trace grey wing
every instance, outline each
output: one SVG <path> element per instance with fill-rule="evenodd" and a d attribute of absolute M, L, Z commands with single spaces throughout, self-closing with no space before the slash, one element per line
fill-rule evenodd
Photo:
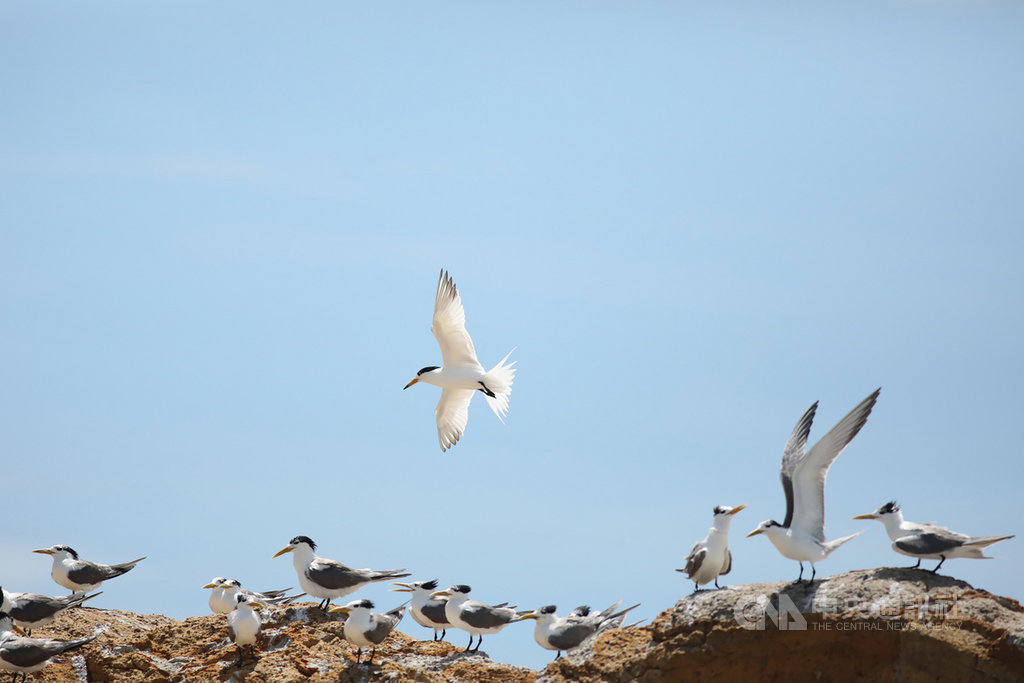
<path fill-rule="evenodd" d="M 230 639 L 234 642 L 236 639 L 236 633 L 232 623 L 228 620 L 228 630 Z"/>
<path fill-rule="evenodd" d="M 596 630 L 593 624 L 570 624 L 562 628 L 557 628 L 550 634 L 548 639 L 551 646 L 561 650 L 569 650 L 578 646 L 588 637 L 593 634 Z"/>
<path fill-rule="evenodd" d="M 62 598 L 52 597 L 40 594 L 22 594 L 16 596 L 12 596 L 10 614 L 15 621 L 33 623 L 52 616 L 67 607 L 70 603 Z M 74 598 L 81 596 L 76 594 L 67 598 Z"/>
<path fill-rule="evenodd" d="M 880 387 L 862 401 L 848 413 L 797 462 L 792 476 L 794 497 L 794 515 L 790 527 L 795 531 L 802 531 L 821 543 L 825 541 L 824 528 L 825 524 L 824 495 L 825 480 L 830 466 L 865 424 L 880 393 Z"/>
<path fill-rule="evenodd" d="M 99 583 L 105 580 L 119 576 L 127 571 L 126 569 L 116 569 L 107 565 L 101 565 L 79 559 L 74 568 L 68 572 L 68 578 L 73 582 L 77 584 L 86 585 Z"/>
<path fill-rule="evenodd" d="M 403 605 L 384 614 L 374 614 L 371 627 L 365 634 L 368 640 L 376 644 L 382 643 L 402 619 L 405 612 L 405 606 Z"/>
<path fill-rule="evenodd" d="M 449 624 L 445 611 L 445 607 L 446 601 L 439 601 L 431 600 L 424 604 L 420 611 L 432 622 L 436 624 Z"/>
<path fill-rule="evenodd" d="M 695 545 L 686 559 L 685 571 L 690 578 L 697 573 L 702 565 L 707 553 L 707 549 L 703 547 L 701 543 Z"/>
<path fill-rule="evenodd" d="M 781 464 L 780 477 L 786 500 L 786 516 L 782 526 L 787 527 L 791 524 L 794 506 L 793 475 L 797 465 L 805 457 L 806 445 L 818 404 L 816 400 L 800 419 L 794 428 L 785 446 Z"/>
<path fill-rule="evenodd" d="M 313 582 L 325 588 L 335 590 L 355 587 L 370 580 L 364 570 L 354 570 L 336 561 L 324 558 L 318 558 L 306 568 L 306 575 Z"/>
<path fill-rule="evenodd" d="M 725 562 L 719 574 L 720 575 L 724 575 L 728 574 L 731 570 L 732 558 L 731 554 L 731 550 L 726 549 L 726 557 Z"/>
<path fill-rule="evenodd" d="M 464 608 L 460 614 L 461 619 L 474 628 L 478 628 L 485 629 L 498 627 L 509 623 L 514 615 L 514 611 L 505 608 L 497 609 L 482 605 L 472 605 Z"/>
<path fill-rule="evenodd" d="M 906 552 L 916 555 L 929 555 L 940 554 L 963 545 L 963 541 L 944 534 L 930 532 L 926 532 L 899 537 L 892 545 Z"/>

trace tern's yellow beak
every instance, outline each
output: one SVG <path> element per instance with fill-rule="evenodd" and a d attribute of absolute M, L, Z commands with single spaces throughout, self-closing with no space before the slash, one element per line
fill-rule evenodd
<path fill-rule="evenodd" d="M 333 606 L 327 611 L 330 613 L 340 613 L 349 614 L 351 610 L 346 606 Z"/>
<path fill-rule="evenodd" d="M 219 587 L 219 584 L 213 583 L 209 583 L 203 586 L 204 589 L 217 588 Z"/>
<path fill-rule="evenodd" d="M 32 551 L 34 553 L 45 554 L 53 556 L 54 552 L 54 551 L 48 548 L 46 549 L 36 549 Z"/>
<path fill-rule="evenodd" d="M 762 534 L 764 532 L 759 528 L 752 531 L 746 535 L 747 538 L 752 537 L 756 535 Z"/>
<path fill-rule="evenodd" d="M 746 504 L 742 504 L 738 506 L 737 506 L 731 510 L 730 515 L 734 515 L 747 507 Z"/>
<path fill-rule="evenodd" d="M 262 603 L 254 601 L 252 601 L 248 603 L 253 607 L 265 608 L 267 606 Z"/>
<path fill-rule="evenodd" d="M 12 626 L 12 630 L 18 635 L 22 636 L 26 636 L 26 631 L 21 627 L 16 624 Z"/>
<path fill-rule="evenodd" d="M 862 515 L 855 516 L 850 519 L 859 520 L 865 519 L 868 520 L 872 520 L 878 518 L 873 514 L 864 514 Z"/>
<path fill-rule="evenodd" d="M 449 597 L 452 595 L 449 591 L 445 590 L 441 590 L 443 591 L 439 591 L 431 593 L 431 596 L 444 596 Z"/>
<path fill-rule="evenodd" d="M 412 593 L 414 591 L 410 585 L 404 583 L 394 582 L 392 585 L 400 586 L 400 588 L 389 589 L 393 592 L 408 592 Z"/>
<path fill-rule="evenodd" d="M 409 382 L 402 390 L 407 389 L 420 381 L 418 378 L 415 378 Z"/>
<path fill-rule="evenodd" d="M 527 613 L 529 614 L 522 615 L 512 621 L 519 621 L 531 619 L 536 620 L 540 618 L 534 613 Z"/>
<path fill-rule="evenodd" d="M 278 557 L 282 555 L 293 551 L 293 547 L 289 546 L 282 549 L 276 553 L 273 557 L 274 558 Z"/>

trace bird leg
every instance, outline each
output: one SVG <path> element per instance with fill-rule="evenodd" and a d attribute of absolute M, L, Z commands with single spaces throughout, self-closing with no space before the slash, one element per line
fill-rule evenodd
<path fill-rule="evenodd" d="M 795 583 L 799 583 L 802 582 L 802 578 L 803 568 L 802 562 L 799 562 L 800 570 L 798 578 Z"/>
<path fill-rule="evenodd" d="M 482 389 L 479 390 L 485 394 L 485 395 L 491 398 L 496 398 L 495 393 L 491 390 L 481 381 L 477 382 L 481 385 Z"/>
<path fill-rule="evenodd" d="M 556 661 L 561 657 L 562 653 L 562 652 L 560 649 L 557 653 L 554 661 Z"/>
<path fill-rule="evenodd" d="M 945 560 L 946 559 L 944 555 L 940 555 L 940 561 L 938 565 L 932 570 L 930 571 L 934 574 L 937 574 L 938 569 L 941 567 Z"/>
<path fill-rule="evenodd" d="M 917 563 L 913 566 L 912 567 L 908 567 L 908 569 L 916 569 L 920 568 L 921 558 L 918 558 Z"/>
<path fill-rule="evenodd" d="M 812 583 L 813 583 L 816 573 L 816 568 L 813 562 L 812 563 L 812 575 L 810 581 Z"/>
<path fill-rule="evenodd" d="M 474 635 L 470 634 L 469 643 L 464 651 L 465 652 L 470 652 L 470 649 L 472 645 L 473 640 L 473 636 Z"/>
<path fill-rule="evenodd" d="M 716 588 L 721 588 L 718 583 L 718 580 L 716 576 L 714 583 Z"/>
<path fill-rule="evenodd" d="M 369 660 L 366 662 L 368 666 L 373 663 L 372 662 L 373 658 L 374 657 L 376 648 L 375 647 L 371 650 L 371 654 Z"/>
<path fill-rule="evenodd" d="M 478 636 L 477 644 L 473 652 L 478 652 L 481 646 L 482 642 L 482 635 Z"/>

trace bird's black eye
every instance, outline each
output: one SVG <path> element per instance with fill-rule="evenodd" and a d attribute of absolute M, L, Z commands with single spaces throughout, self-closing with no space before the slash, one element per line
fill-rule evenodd
<path fill-rule="evenodd" d="M 721 506 L 716 506 L 713 511 L 713 514 L 718 515 L 718 514 L 722 514 L 726 512 L 725 508 Z"/>

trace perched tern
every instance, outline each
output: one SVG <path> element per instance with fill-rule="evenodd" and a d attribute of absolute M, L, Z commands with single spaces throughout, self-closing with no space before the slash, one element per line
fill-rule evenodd
<path fill-rule="evenodd" d="M 75 593 L 83 593 L 97 589 L 104 581 L 117 577 L 133 569 L 137 563 L 147 558 L 142 557 L 132 561 L 114 565 L 99 564 L 80 559 L 76 551 L 66 545 L 56 545 L 49 548 L 37 549 L 31 552 L 50 555 L 53 559 L 51 574 L 54 581 Z"/>
<path fill-rule="evenodd" d="M 9 614 L 0 613 L 0 669 L 14 673 L 14 679 L 18 673 L 23 673 L 23 680 L 27 680 L 27 674 L 41 670 L 50 663 L 50 658 L 83 646 L 95 639 L 96 635 L 85 638 L 66 641 L 62 640 L 25 637 L 15 634 L 13 620 Z"/>
<path fill-rule="evenodd" d="M 263 604 L 243 594 L 235 595 L 236 606 L 227 616 L 229 635 L 232 641 L 238 646 L 239 654 L 238 667 L 242 666 L 244 659 L 244 647 L 248 646 L 255 660 L 255 645 L 261 630 L 262 624 L 260 614 L 253 609 L 257 607 L 263 607 Z"/>
<path fill-rule="evenodd" d="M 349 594 L 369 583 L 407 577 L 411 575 L 403 569 L 387 570 L 353 569 L 334 560 L 315 555 L 316 544 L 307 536 L 295 536 L 287 546 L 276 553 L 275 558 L 289 552 L 293 553 L 293 565 L 297 573 L 300 586 L 303 591 L 311 596 L 321 599 L 320 607 L 325 610 L 332 600 Z"/>
<path fill-rule="evenodd" d="M 917 564 L 912 568 L 919 568 L 922 559 L 940 560 L 938 564 L 931 572 L 936 573 L 946 559 L 961 558 L 984 559 L 994 559 L 983 554 L 983 549 L 992 544 L 1013 538 L 1014 535 L 971 537 L 931 523 L 923 524 L 905 521 L 900 507 L 894 500 L 883 505 L 873 513 L 856 516 L 852 519 L 874 519 L 883 523 L 892 542 L 892 548 L 898 553 L 917 558 Z"/>
<path fill-rule="evenodd" d="M 744 509 L 745 504 L 734 507 L 718 506 L 713 509 L 713 523 L 706 538 L 696 543 L 686 558 L 685 568 L 676 570 L 687 574 L 695 584 L 695 591 L 702 585 L 714 581 L 715 587 L 719 589 L 718 577 L 727 574 L 731 571 L 732 557 L 728 545 L 728 534 L 733 515 Z"/>
<path fill-rule="evenodd" d="M 448 600 L 445 607 L 445 614 L 451 625 L 466 631 L 471 635 L 465 652 L 478 651 L 482 642 L 482 636 L 496 633 L 528 612 L 518 612 L 512 607 L 493 606 L 469 599 L 470 587 L 466 585 L 455 585 L 443 591 L 434 592 L 434 596 L 447 596 Z M 474 636 L 479 638 L 475 649 L 471 648 Z"/>
<path fill-rule="evenodd" d="M 448 620 L 445 613 L 446 597 L 432 595 L 439 585 L 437 580 L 406 583 L 397 582 L 393 583 L 401 588 L 391 589 L 396 592 L 407 592 L 412 594 L 410 610 L 413 619 L 420 625 L 434 630 L 434 641 L 443 640 L 447 629 L 451 624 Z"/>
<path fill-rule="evenodd" d="M 815 565 L 861 532 L 831 541 L 825 539 L 824 489 L 827 472 L 831 465 L 864 425 L 880 393 L 880 387 L 860 403 L 844 417 L 821 439 L 809 451 L 805 451 L 810 429 L 818 404 L 814 403 L 799 420 L 786 445 L 782 459 L 780 476 L 787 504 L 785 521 L 781 524 L 774 520 L 766 520 L 746 536 L 765 534 L 781 554 L 800 563 L 800 573 L 796 582 L 802 581 L 803 561 L 811 562 L 813 582 L 816 572 Z"/>
<path fill-rule="evenodd" d="M 344 606 L 337 606 L 330 608 L 329 613 L 343 613 L 348 615 L 343 627 L 343 634 L 346 640 L 357 646 L 356 664 L 359 664 L 362 648 L 367 646 L 372 648 L 368 664 L 372 662 L 377 646 L 381 644 L 403 618 L 405 611 L 406 603 L 383 614 L 372 612 L 375 604 L 368 600 L 356 600 Z"/>
<path fill-rule="evenodd" d="M 237 603 L 236 597 L 239 593 L 246 595 L 250 600 L 254 600 L 268 606 L 289 604 L 301 596 L 301 594 L 290 596 L 284 595 L 291 588 L 259 592 L 251 591 L 243 588 L 238 580 L 221 577 L 216 577 L 202 587 L 206 589 L 212 589 L 209 601 L 209 606 L 214 613 L 227 614 L 234 610 Z"/>
<path fill-rule="evenodd" d="M 539 608 L 533 612 L 521 616 L 519 620 L 535 619 L 534 640 L 543 648 L 557 651 L 555 660 L 559 659 L 563 652 L 577 648 L 590 636 L 603 630 L 620 627 L 627 613 L 639 606 L 638 604 L 616 612 L 623 601 L 619 601 L 602 611 L 591 615 L 589 606 L 579 606 L 566 617 L 557 617 L 556 606 L 550 605 Z"/>
<path fill-rule="evenodd" d="M 515 362 L 505 365 L 511 351 L 490 371 L 485 371 L 479 361 L 472 341 L 465 327 L 465 312 L 455 284 L 447 272 L 441 269 L 435 299 L 435 307 L 431 329 L 438 342 L 442 355 L 443 367 L 429 366 L 422 368 L 404 388 L 408 388 L 421 381 L 442 388 L 442 393 L 435 410 L 440 447 L 445 451 L 456 444 L 464 431 L 468 420 L 468 407 L 476 391 L 483 393 L 491 409 L 501 422 L 508 409 L 509 397 L 515 373 Z"/>
<path fill-rule="evenodd" d="M 61 612 L 70 608 L 75 607 L 103 592 L 98 592 L 87 595 L 79 593 L 56 597 L 33 593 L 9 592 L 0 588 L 3 595 L 1 612 L 9 614 L 16 625 L 27 630 L 27 635 L 31 635 L 32 629 L 48 624 Z"/>

